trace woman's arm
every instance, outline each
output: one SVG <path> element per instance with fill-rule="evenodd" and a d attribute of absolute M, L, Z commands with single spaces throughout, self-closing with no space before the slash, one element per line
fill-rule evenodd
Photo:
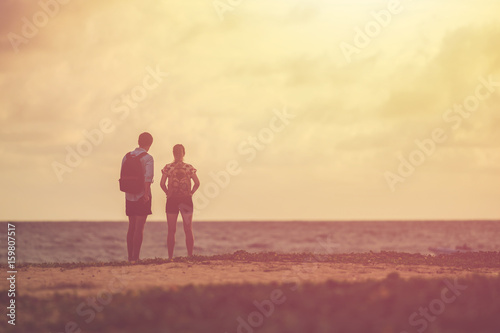
<path fill-rule="evenodd" d="M 168 194 L 168 190 L 166 184 L 166 182 L 168 177 L 165 172 L 164 174 L 163 172 L 162 177 L 160 181 L 160 185 L 161 189 L 165 192 L 166 196 Z"/>
<path fill-rule="evenodd" d="M 198 177 L 196 173 L 195 173 L 190 177 L 193 179 L 194 183 L 194 185 L 191 191 L 191 195 L 193 195 L 199 187 L 200 186 L 200 182 Z"/>

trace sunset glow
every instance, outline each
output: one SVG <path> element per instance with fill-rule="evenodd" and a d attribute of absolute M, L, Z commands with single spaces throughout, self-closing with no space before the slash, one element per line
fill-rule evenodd
<path fill-rule="evenodd" d="M 79 1 L 39 2 L 6 0 L 0 2 L 0 86 L 1 220 L 124 220 L 124 198 L 117 185 L 123 155 L 137 146 L 137 136 L 146 130 L 155 137 L 150 152 L 155 162 L 152 220 L 164 220 L 165 197 L 160 188 L 161 169 L 173 160 L 171 147 L 180 142 L 186 147 L 185 161 L 195 166 L 202 185 L 194 197 L 197 220 L 499 219 L 500 215 L 500 41 L 500 2 L 491 0 L 465 1 L 292 0 L 222 1 L 200 0 L 178 1 Z"/>

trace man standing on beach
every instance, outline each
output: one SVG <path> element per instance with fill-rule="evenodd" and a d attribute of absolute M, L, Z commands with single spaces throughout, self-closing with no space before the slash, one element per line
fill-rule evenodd
<path fill-rule="evenodd" d="M 153 182 L 154 168 L 154 161 L 152 156 L 147 153 L 152 145 L 153 139 L 152 134 L 145 132 L 139 135 L 138 141 L 139 147 L 125 155 L 122 161 L 122 173 L 120 183 L 122 191 L 125 191 L 126 203 L 126 214 L 129 220 L 129 225 L 127 235 L 127 240 L 128 260 L 134 262 L 139 260 L 139 255 L 143 239 L 143 235 L 144 227 L 146 222 L 147 216 L 152 214 L 151 207 L 151 183 Z M 124 166 L 127 160 L 127 166 L 133 164 L 132 159 L 138 159 L 140 163 L 140 167 L 139 172 L 142 172 L 139 183 L 138 189 L 133 191 L 128 189 L 131 185 L 128 181 L 129 177 L 124 175 Z"/>

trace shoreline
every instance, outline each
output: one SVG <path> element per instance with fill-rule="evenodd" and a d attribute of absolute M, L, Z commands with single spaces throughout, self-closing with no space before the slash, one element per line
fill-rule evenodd
<path fill-rule="evenodd" d="M 133 264 L 127 261 L 89 262 L 82 262 L 60 263 L 56 262 L 36 263 L 18 263 L 15 267 L 22 268 L 30 267 L 51 268 L 63 268 L 67 269 L 89 267 L 122 266 L 145 265 L 155 265 L 169 263 L 201 263 L 214 260 L 238 262 L 272 262 L 305 263 L 309 262 L 326 263 L 348 263 L 369 265 L 376 264 L 425 265 L 435 266 L 469 268 L 500 268 L 500 252 L 468 251 L 437 255 L 388 251 L 353 253 L 339 253 L 331 254 L 307 253 L 248 252 L 241 249 L 232 253 L 209 255 L 195 255 L 191 257 L 174 257 L 172 261 L 165 258 L 145 258 Z M 6 264 L 0 264 L 0 269 L 6 269 Z"/>

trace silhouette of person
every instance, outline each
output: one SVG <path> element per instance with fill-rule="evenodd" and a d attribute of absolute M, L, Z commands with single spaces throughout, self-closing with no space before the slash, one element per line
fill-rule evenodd
<path fill-rule="evenodd" d="M 196 173 L 197 170 L 190 164 L 184 163 L 185 149 L 183 145 L 178 144 L 173 147 L 174 162 L 165 165 L 162 171 L 162 177 L 160 182 L 160 186 L 167 196 L 166 209 L 166 213 L 168 228 L 167 240 L 168 256 L 172 260 L 175 243 L 175 236 L 177 220 L 179 212 L 181 213 L 185 233 L 188 256 L 192 256 L 194 245 L 194 236 L 192 227 L 193 207 L 192 196 L 200 186 L 200 182 Z M 195 183 L 192 187 L 191 179 Z M 166 185 L 168 179 L 168 188 Z"/>
<path fill-rule="evenodd" d="M 128 216 L 129 222 L 127 238 L 128 261 L 133 262 L 138 261 L 143 238 L 144 227 L 146 222 L 147 216 L 152 214 L 151 207 L 151 183 L 153 182 L 154 170 L 154 160 L 152 156 L 147 153 L 152 145 L 153 139 L 152 134 L 145 132 L 139 135 L 138 142 L 139 146 L 130 153 L 135 156 L 145 153 L 140 159 L 144 175 L 144 189 L 138 193 L 125 193 L 126 201 L 126 215 Z M 122 161 L 122 166 L 126 158 L 125 156 Z"/>

